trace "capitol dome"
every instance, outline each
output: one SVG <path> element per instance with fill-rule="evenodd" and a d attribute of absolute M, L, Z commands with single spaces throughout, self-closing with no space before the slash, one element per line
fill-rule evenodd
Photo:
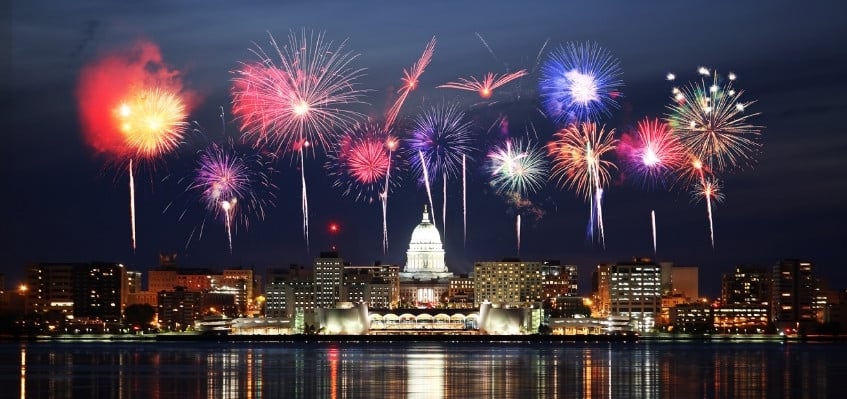
<path fill-rule="evenodd" d="M 410 249 L 415 248 L 423 249 L 435 246 L 442 249 L 442 242 L 440 237 L 440 233 L 436 227 L 431 221 L 426 206 L 424 206 L 423 218 L 421 222 L 413 231 L 410 242 Z"/>
<path fill-rule="evenodd" d="M 418 278 L 422 279 L 435 278 L 439 278 L 450 274 L 445 264 L 445 252 L 442 244 L 440 232 L 432 222 L 426 205 L 425 204 L 421 222 L 413 231 L 411 237 L 407 254 L 407 262 L 401 276 L 405 278 Z"/>

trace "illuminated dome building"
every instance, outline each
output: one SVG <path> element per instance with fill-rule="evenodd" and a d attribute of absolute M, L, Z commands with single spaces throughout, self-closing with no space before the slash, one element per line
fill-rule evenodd
<path fill-rule="evenodd" d="M 445 253 L 442 243 L 440 233 L 432 222 L 425 204 L 421 223 L 413 230 L 407 254 L 407 262 L 403 270 L 400 274 L 401 286 L 401 300 L 412 302 L 417 306 L 431 307 L 438 302 L 439 298 L 445 294 L 449 287 L 449 278 L 454 277 L 445 264 Z"/>

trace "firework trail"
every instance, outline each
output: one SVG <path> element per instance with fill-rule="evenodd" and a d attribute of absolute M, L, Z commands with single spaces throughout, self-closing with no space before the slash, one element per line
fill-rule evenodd
<path fill-rule="evenodd" d="M 717 179 L 709 178 L 704 178 L 692 193 L 692 199 L 695 201 L 702 199 L 706 202 L 707 209 L 707 213 L 709 224 L 710 238 L 713 249 L 714 247 L 714 231 L 712 209 L 712 202 L 716 204 L 724 200 L 724 198 L 719 181 Z"/>
<path fill-rule="evenodd" d="M 481 98 L 486 99 L 491 97 L 493 90 L 528 74 L 526 70 L 520 70 L 520 71 L 509 73 L 499 76 L 493 73 L 486 73 L 482 79 L 480 80 L 472 76 L 468 78 L 459 78 L 457 82 L 450 82 L 436 87 L 440 88 L 450 88 L 478 92 Z"/>
<path fill-rule="evenodd" d="M 353 197 L 356 201 L 360 200 L 372 203 L 379 199 L 382 205 L 383 227 L 383 247 L 387 253 L 387 238 L 386 201 L 389 191 L 399 183 L 390 179 L 390 174 L 392 167 L 399 170 L 402 164 L 399 159 L 392 162 L 398 142 L 391 130 L 387 130 L 380 124 L 369 121 L 355 125 L 348 134 L 342 136 L 332 150 L 327 152 L 327 161 L 325 165 L 329 175 L 334 178 L 333 186 L 340 188 L 343 195 Z"/>
<path fill-rule="evenodd" d="M 498 194 L 506 194 L 513 197 L 513 201 L 517 204 L 522 204 L 521 200 L 529 194 L 535 192 L 543 186 L 547 176 L 547 163 L 544 152 L 529 142 L 525 143 L 520 140 L 507 139 L 501 146 L 496 146 L 488 153 L 489 169 L 491 176 L 490 184 Z M 517 215 L 517 248 L 519 253 L 521 240 L 520 231 L 520 211 Z"/>
<path fill-rule="evenodd" d="M 430 206 L 430 209 L 433 209 L 433 221 L 437 219 L 434 214 L 434 209 L 430 186 L 428 169 L 426 164 L 426 160 L 422 151 L 419 149 L 418 153 L 420 161 L 422 168 L 423 179 L 427 193 Z"/>
<path fill-rule="evenodd" d="M 560 187 L 575 190 L 577 195 L 586 198 L 591 204 L 591 218 L 592 226 L 589 230 L 589 236 L 594 236 L 593 225 L 600 227 L 601 241 L 604 245 L 604 229 L 602 217 L 602 199 L 603 189 L 608 183 L 610 179 L 610 169 L 617 168 L 612 162 L 602 157 L 613 152 L 618 142 L 614 137 L 614 129 L 607 131 L 593 123 L 582 123 L 581 125 L 571 124 L 554 134 L 552 141 L 548 143 L 548 151 L 553 160 L 551 179 L 555 179 Z"/>
<path fill-rule="evenodd" d="M 199 152 L 198 160 L 187 191 L 196 193 L 207 212 L 217 219 L 222 219 L 226 230 L 230 255 L 232 251 L 232 235 L 236 223 L 248 228 L 252 218 L 263 220 L 265 216 L 265 209 L 272 204 L 273 192 L 276 188 L 271 181 L 270 175 L 274 170 L 261 154 L 250 154 L 238 152 L 233 146 L 225 147 L 214 143 Z"/>
<path fill-rule="evenodd" d="M 404 78 L 402 78 L 403 86 L 397 91 L 400 95 L 393 105 L 388 111 L 386 117 L 386 127 L 389 128 L 393 125 L 409 93 L 417 87 L 420 77 L 430 62 L 433 55 L 436 42 L 436 38 L 434 36 L 427 45 L 418 61 L 413 64 L 409 70 L 403 69 Z"/>
<path fill-rule="evenodd" d="M 747 108 L 756 101 L 741 101 L 743 90 L 737 90 L 732 87 L 737 76 L 730 73 L 726 79 L 722 79 L 718 73 L 701 67 L 699 71 L 703 78 L 698 82 L 693 82 L 682 88 L 672 88 L 672 103 L 667 107 L 669 112 L 667 116 L 668 123 L 683 145 L 713 171 L 720 172 L 747 165 L 752 162 L 754 154 L 760 146 L 758 139 L 761 133 L 761 127 L 749 123 L 748 119 L 759 114 L 746 112 Z"/>
<path fill-rule="evenodd" d="M 657 242 L 656 225 L 655 210 L 651 210 L 651 214 L 652 234 L 653 240 L 654 254 L 656 253 L 657 249 Z"/>
<path fill-rule="evenodd" d="M 82 69 L 80 74 L 77 95 L 82 130 L 89 145 L 100 155 L 106 156 L 109 162 L 119 165 L 126 163 L 129 176 L 131 234 L 133 252 L 137 247 L 135 225 L 135 195 L 134 178 L 136 168 L 146 163 L 153 169 L 155 162 L 179 146 L 187 126 L 185 122 L 190 102 L 196 101 L 194 94 L 183 89 L 179 72 L 166 65 L 157 44 L 145 41 L 139 41 L 124 49 L 106 54 Z"/>
<path fill-rule="evenodd" d="M 464 153 L 462 156 L 462 198 L 463 220 L 463 240 L 464 246 L 466 246 L 467 240 L 467 200 L 466 169 L 466 156 Z"/>
<path fill-rule="evenodd" d="M 417 151 L 419 158 L 411 158 L 411 166 L 416 175 L 423 176 L 428 189 L 430 184 L 428 176 L 441 176 L 444 180 L 445 204 L 446 202 L 446 180 L 459 176 L 464 154 L 468 159 L 472 150 L 470 134 L 471 122 L 467 120 L 465 113 L 460 110 L 458 103 L 438 104 L 428 109 L 415 118 L 410 136 L 407 140 L 410 155 Z M 443 223 L 447 217 L 443 215 Z"/>
<path fill-rule="evenodd" d="M 391 107 L 386 114 L 385 128 L 391 130 L 407 97 L 410 92 L 417 88 L 419 79 L 432 59 L 437 38 L 433 37 L 425 48 L 420 58 L 408 69 L 403 70 L 404 77 L 402 78 L 403 86 L 397 91 L 400 95 Z M 386 142 L 389 153 L 388 159 L 389 167 L 385 175 L 385 188 L 381 195 L 383 219 L 383 243 L 384 253 L 387 253 L 388 243 L 387 216 L 387 206 L 389 194 L 390 176 L 390 166 L 392 155 L 397 146 L 397 140 L 393 138 Z"/>
<path fill-rule="evenodd" d="M 645 118 L 637 123 L 636 131 L 631 133 L 624 133 L 616 149 L 619 157 L 623 162 L 623 167 L 627 175 L 642 180 L 642 184 L 648 187 L 658 185 L 664 186 L 673 177 L 673 173 L 682 167 L 685 160 L 686 150 L 667 124 L 657 119 Z"/>
<path fill-rule="evenodd" d="M 595 43 L 575 43 L 571 42 L 554 50 L 542 65 L 539 86 L 542 102 L 548 117 L 556 123 L 585 122 L 595 120 L 599 115 L 610 115 L 610 109 L 619 107 L 617 100 L 622 94 L 618 91 L 623 84 L 618 60 L 607 51 Z"/>
<path fill-rule="evenodd" d="M 309 242 L 308 201 L 305 174 L 306 149 L 311 148 L 313 152 L 319 147 L 327 148 L 335 138 L 337 129 L 343 129 L 355 123 L 362 116 L 359 112 L 342 108 L 346 105 L 360 103 L 365 91 L 356 88 L 356 81 L 365 71 L 350 66 L 359 55 L 345 50 L 346 40 L 336 47 L 331 41 L 325 41 L 324 34 L 303 30 L 298 34 L 291 30 L 288 37 L 288 43 L 280 47 L 270 34 L 271 55 L 258 45 L 252 51 L 259 61 L 243 63 L 233 79 L 233 112 L 240 122 L 246 138 L 253 141 L 257 147 L 268 147 L 275 153 L 296 152 L 300 164 L 302 195 L 303 230 L 308 252 Z"/>

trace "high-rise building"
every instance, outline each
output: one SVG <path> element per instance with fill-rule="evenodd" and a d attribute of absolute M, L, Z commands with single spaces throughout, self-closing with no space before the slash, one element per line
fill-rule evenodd
<path fill-rule="evenodd" d="M 337 252 L 321 252 L 320 257 L 315 258 L 313 268 L 314 272 L 315 304 L 315 308 L 334 308 L 341 300 L 341 289 L 343 282 L 343 270 L 344 266 L 343 261 L 339 256 Z"/>
<path fill-rule="evenodd" d="M 201 315 L 202 305 L 202 295 L 200 292 L 187 290 L 183 287 L 177 287 L 171 291 L 160 291 L 158 294 L 158 322 L 161 327 L 169 330 L 182 331 L 189 327 L 193 326 L 194 321 L 199 319 Z"/>
<path fill-rule="evenodd" d="M 579 295 L 578 290 L 578 282 L 577 267 L 574 265 L 561 265 L 559 261 L 543 261 L 541 268 L 543 279 L 543 298 L 571 297 L 575 297 Z"/>
<path fill-rule="evenodd" d="M 113 263 L 93 262 L 89 264 L 81 264 L 74 267 L 72 284 L 73 298 L 73 314 L 75 319 L 101 320 L 107 322 L 119 322 L 122 318 L 124 309 L 127 303 L 128 291 L 128 281 L 125 267 L 121 264 Z"/>
<path fill-rule="evenodd" d="M 264 313 L 266 317 L 277 318 L 294 317 L 298 308 L 304 311 L 313 311 L 315 307 L 315 279 L 312 271 L 298 265 L 292 265 L 286 269 L 269 269 L 266 278 Z"/>
<path fill-rule="evenodd" d="M 721 286 L 721 301 L 722 305 L 755 305 L 765 307 L 769 309 L 772 298 L 771 289 L 772 273 L 767 271 L 763 268 L 752 267 L 748 266 L 737 266 L 733 273 L 726 273 L 722 275 Z"/>
<path fill-rule="evenodd" d="M 142 291 L 142 272 L 136 271 L 127 271 L 127 285 L 128 293 L 132 294 L 133 293 L 137 293 Z"/>
<path fill-rule="evenodd" d="M 26 269 L 27 288 L 26 311 L 43 314 L 53 311 L 69 316 L 73 315 L 74 296 L 73 287 L 73 274 L 75 266 L 81 266 L 86 265 L 81 263 L 40 263 L 28 265 Z"/>
<path fill-rule="evenodd" d="M 647 258 L 635 258 L 630 262 L 619 262 L 613 265 L 610 270 L 610 313 L 614 315 L 629 316 L 638 331 L 651 331 L 655 326 L 655 322 L 661 307 L 661 266 Z"/>
<path fill-rule="evenodd" d="M 400 290 L 399 273 L 399 265 L 384 265 L 378 264 L 371 266 L 344 266 L 342 301 L 355 303 L 366 302 L 370 308 L 377 308 L 384 309 L 396 307 L 399 303 Z"/>
<path fill-rule="evenodd" d="M 520 306 L 528 303 L 541 302 L 543 298 L 543 290 L 542 263 L 537 261 L 522 261 L 518 259 L 505 259 L 501 261 L 476 262 L 474 269 L 475 282 L 474 293 L 475 307 L 486 301 L 501 304 L 505 306 Z"/>
<path fill-rule="evenodd" d="M 771 317 L 777 329 L 781 331 L 797 332 L 814 324 L 815 316 L 813 308 L 816 288 L 813 274 L 813 266 L 811 262 L 793 259 L 779 261 L 773 268 L 772 311 Z"/>
<path fill-rule="evenodd" d="M 599 264 L 593 272 L 592 275 L 592 290 L 593 301 L 592 314 L 597 317 L 605 317 L 610 314 L 611 304 L 610 292 L 611 280 L 611 269 L 612 265 L 608 264 Z"/>

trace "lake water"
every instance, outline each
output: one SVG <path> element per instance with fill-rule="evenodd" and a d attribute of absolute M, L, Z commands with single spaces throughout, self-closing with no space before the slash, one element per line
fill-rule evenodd
<path fill-rule="evenodd" d="M 547 344 L 491 343 L 360 343 L 308 344 L 239 342 L 231 343 L 199 342 L 176 343 L 154 342 L 0 342 L 0 397 L 55 398 L 491 398 L 826 398 L 847 396 L 847 343 L 824 343 L 654 342 L 620 342 Z"/>

